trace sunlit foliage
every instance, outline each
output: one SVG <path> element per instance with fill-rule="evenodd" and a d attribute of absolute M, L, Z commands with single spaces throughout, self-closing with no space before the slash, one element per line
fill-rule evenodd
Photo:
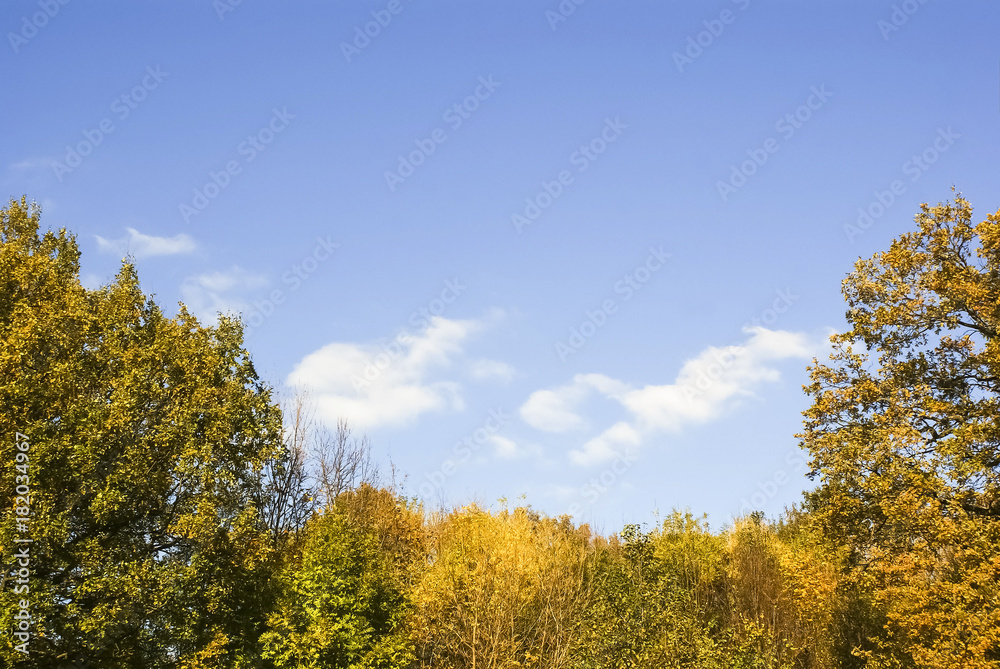
<path fill-rule="evenodd" d="M 0 211 L 0 539 L 5 550 L 0 586 L 0 623 L 11 631 L 23 597 L 31 599 L 31 656 L 19 653 L 9 632 L 0 640 L 0 666 L 121 668 L 392 669 L 1000 669 L 1000 212 L 974 224 L 970 204 L 958 195 L 953 203 L 922 207 L 915 230 L 856 267 L 843 284 L 850 330 L 834 336 L 831 359 L 813 363 L 803 440 L 818 487 L 777 520 L 756 513 L 713 530 L 705 519 L 677 510 L 651 525 L 629 525 L 605 537 L 568 517 L 550 518 L 527 506 L 469 506 L 432 512 L 381 480 L 366 437 L 355 438 L 344 420 L 332 432 L 316 425 L 300 397 L 285 423 L 270 390 L 257 376 L 234 318 L 205 327 L 182 307 L 170 318 L 142 291 L 136 270 L 127 260 L 110 284 L 92 291 L 80 285 L 77 241 L 66 230 L 41 232 L 39 209 L 22 198 Z M 15 593 L 13 540 L 30 536 L 30 594 Z M 16 434 L 31 442 L 27 456 L 17 457 Z"/>
<path fill-rule="evenodd" d="M 895 666 L 984 668 L 1000 666 L 1000 333 L 1000 212 L 975 223 L 971 205 L 959 195 L 953 203 L 922 207 L 915 230 L 896 239 L 887 251 L 859 262 L 843 286 L 851 329 L 833 338 L 835 349 L 830 364 L 815 364 L 808 392 L 813 399 L 802 438 L 822 487 L 810 498 L 810 508 L 832 538 L 848 551 L 852 577 L 873 593 L 873 601 L 886 617 L 885 627 L 862 653 L 871 666 Z"/>

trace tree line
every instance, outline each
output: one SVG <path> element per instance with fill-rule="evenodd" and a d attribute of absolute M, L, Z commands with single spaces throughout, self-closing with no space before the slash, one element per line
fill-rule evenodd
<path fill-rule="evenodd" d="M 751 513 L 714 532 L 703 517 L 675 510 L 650 528 L 630 525 L 606 537 L 567 516 L 549 517 L 527 506 L 427 508 L 373 462 L 370 444 L 342 422 L 328 429 L 312 419 L 306 398 L 282 402 L 259 376 L 244 345 L 240 320 L 223 316 L 215 326 L 202 325 L 183 307 L 170 318 L 141 290 L 136 269 L 126 260 L 112 282 L 93 291 L 80 285 L 78 243 L 66 229 L 42 231 L 39 208 L 21 197 L 0 210 L 0 562 L 0 664 L 11 667 L 190 668 L 552 669 L 683 668 L 726 669 L 927 668 L 998 669 L 1000 659 L 1000 212 L 975 223 L 969 203 L 957 193 L 952 202 L 921 206 L 914 230 L 894 239 L 888 250 L 859 261 L 843 283 L 849 329 L 832 337 L 830 359 L 812 363 L 802 441 L 816 487 L 777 519 Z"/>

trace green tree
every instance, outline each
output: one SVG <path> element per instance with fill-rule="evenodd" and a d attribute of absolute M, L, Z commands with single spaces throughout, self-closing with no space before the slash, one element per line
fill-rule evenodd
<path fill-rule="evenodd" d="M 888 250 L 858 262 L 843 284 L 850 330 L 832 338 L 834 348 L 829 365 L 814 363 L 807 392 L 812 396 L 801 444 L 811 452 L 812 473 L 821 483 L 808 505 L 830 535 L 848 548 L 848 564 L 856 581 L 875 593 L 875 617 L 886 616 L 885 631 L 857 646 L 856 652 L 869 660 L 869 666 L 994 668 L 1000 665 L 1000 334 L 1000 211 L 975 224 L 971 205 L 959 195 L 954 202 L 921 207 L 916 230 L 894 240 Z"/>
<path fill-rule="evenodd" d="M 29 661 L 49 669 L 87 658 L 93 667 L 252 667 L 267 603 L 266 572 L 271 546 L 252 500 L 261 486 L 260 473 L 266 462 L 281 456 L 280 414 L 243 348 L 240 323 L 223 318 L 217 327 L 203 327 L 182 307 L 177 318 L 168 318 L 141 290 L 134 267 L 126 262 L 111 285 L 90 291 L 79 284 L 79 252 L 74 238 L 64 230 L 39 234 L 40 210 L 22 198 L 0 211 L 0 504 L 4 512 L 0 526 L 6 574 L 11 571 L 13 537 L 25 535 L 15 516 L 15 432 L 29 439 L 31 569 L 29 602 L 34 616 Z M 10 629 L 17 596 L 6 583 L 0 594 L 2 628 Z M 6 662 L 22 659 L 5 633 L 0 652 Z"/>
<path fill-rule="evenodd" d="M 578 666 L 582 669 L 606 669 L 658 667 L 669 668 L 692 667 L 712 669 L 725 667 L 718 635 L 725 607 L 725 593 L 723 579 L 723 541 L 709 532 L 706 523 L 688 513 L 673 512 L 655 531 L 645 532 L 637 525 L 626 525 L 620 536 L 596 542 L 589 564 L 593 582 L 591 596 L 585 609 L 582 637 L 577 645 Z"/>
<path fill-rule="evenodd" d="M 396 669 L 410 666 L 414 656 L 406 620 L 410 610 L 411 574 L 422 556 L 421 519 L 390 491 L 363 484 L 358 488 L 340 493 L 331 506 L 306 523 L 301 544 L 281 575 L 282 593 L 264 638 L 265 655 L 278 669 Z"/>

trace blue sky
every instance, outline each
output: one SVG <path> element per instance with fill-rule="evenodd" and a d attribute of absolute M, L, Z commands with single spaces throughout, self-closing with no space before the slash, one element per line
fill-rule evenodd
<path fill-rule="evenodd" d="M 250 326 L 247 342 L 264 379 L 285 391 L 308 387 L 321 418 L 345 417 L 406 474 L 405 489 L 436 504 L 519 498 L 551 514 L 570 513 L 609 532 L 678 507 L 707 513 L 717 525 L 748 509 L 777 514 L 809 485 L 797 446 L 808 361 L 825 352 L 828 332 L 844 327 L 840 283 L 857 258 L 877 252 L 910 226 L 920 203 L 947 200 L 954 184 L 984 215 L 999 208 L 1000 104 L 996 2 L 888 1 L 809 3 L 754 0 L 699 2 L 458 2 L 411 0 L 356 2 L 36 2 L 7 1 L 0 13 L 5 39 L 0 65 L 8 93 L 2 111 L 0 180 L 5 196 L 27 195 L 43 204 L 43 222 L 78 234 L 85 282 L 95 287 L 113 277 L 126 250 L 134 256 L 145 288 L 169 311 L 181 300 L 208 322 L 220 310 L 241 311 Z"/>

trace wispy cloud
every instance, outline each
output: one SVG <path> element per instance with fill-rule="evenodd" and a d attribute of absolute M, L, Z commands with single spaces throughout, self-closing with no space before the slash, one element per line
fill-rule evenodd
<path fill-rule="evenodd" d="M 160 237 L 143 234 L 133 228 L 125 228 L 129 236 L 119 239 L 108 239 L 95 235 L 100 252 L 121 254 L 129 253 L 137 258 L 190 253 L 196 250 L 197 246 L 194 240 L 186 234 L 181 233 L 173 237 Z"/>
<path fill-rule="evenodd" d="M 185 303 L 191 312 L 207 323 L 215 323 L 219 314 L 237 314 L 246 311 L 251 293 L 267 286 L 269 282 L 265 276 L 251 273 L 235 266 L 229 270 L 212 272 L 189 277 L 182 283 L 181 292 Z"/>
<path fill-rule="evenodd" d="M 629 413 L 629 419 L 617 422 L 569 453 L 572 462 L 582 465 L 594 465 L 614 459 L 621 452 L 639 446 L 647 435 L 658 432 L 677 432 L 689 426 L 706 423 L 722 416 L 739 398 L 752 397 L 761 385 L 778 381 L 781 375 L 774 363 L 786 359 L 809 359 L 823 349 L 825 338 L 752 326 L 744 330 L 748 337 L 744 344 L 724 347 L 709 347 L 683 364 L 673 383 L 635 388 L 623 382 L 598 374 L 577 374 L 570 383 L 555 389 L 541 390 L 531 394 L 520 410 L 523 419 L 538 430 L 558 433 L 584 429 L 588 425 L 581 413 L 582 404 L 595 393 L 619 404 Z"/>
<path fill-rule="evenodd" d="M 578 412 L 579 406 L 595 391 L 610 397 L 617 397 L 631 389 L 625 384 L 600 374 L 577 374 L 570 383 L 556 389 L 534 391 L 520 409 L 521 417 L 530 425 L 540 430 L 555 433 L 563 433 L 584 429 L 588 424 Z"/>
<path fill-rule="evenodd" d="M 584 465 L 597 464 L 612 460 L 620 453 L 640 445 L 643 437 L 632 425 L 624 421 L 619 421 L 597 436 L 587 441 L 580 449 L 576 449 L 570 452 L 570 458 L 575 464 Z"/>
<path fill-rule="evenodd" d="M 509 364 L 499 361 L 488 359 L 483 359 L 473 362 L 470 366 L 470 375 L 477 380 L 497 380 L 505 382 L 510 381 L 514 375 L 514 368 Z"/>
<path fill-rule="evenodd" d="M 683 365 L 674 383 L 665 385 L 650 385 L 628 393 L 621 403 L 633 413 L 644 430 L 657 429 L 676 431 L 688 425 L 707 422 L 720 416 L 736 398 L 753 396 L 756 389 L 763 383 L 772 383 L 780 380 L 780 372 L 772 364 L 788 358 L 809 359 L 821 351 L 826 338 L 811 337 L 807 334 L 770 330 L 760 327 L 745 329 L 750 336 L 744 344 L 719 348 L 709 347 Z"/>
<path fill-rule="evenodd" d="M 80 277 L 81 286 L 89 290 L 96 290 L 104 285 L 105 282 L 102 281 L 99 276 L 93 273 L 82 273 Z"/>
<path fill-rule="evenodd" d="M 7 184 L 16 193 L 38 191 L 46 187 L 52 179 L 52 158 L 34 157 L 8 163 L 0 171 L 0 180 Z"/>
<path fill-rule="evenodd" d="M 492 435 L 490 439 L 494 449 L 494 453 L 497 457 L 505 459 L 515 459 L 524 456 L 524 450 L 515 442 L 505 437 L 498 435 Z"/>
<path fill-rule="evenodd" d="M 7 166 L 9 170 L 17 172 L 26 172 L 36 170 L 49 169 L 52 161 L 46 158 L 36 158 L 28 159 L 10 163 Z"/>
<path fill-rule="evenodd" d="M 329 421 L 344 417 L 360 429 L 407 424 L 425 413 L 464 409 L 463 386 L 454 379 L 484 366 L 487 361 L 466 359 L 466 347 L 470 339 L 497 319 L 495 313 L 483 320 L 453 320 L 433 316 L 426 327 L 415 333 L 403 331 L 394 340 L 363 343 L 333 342 L 306 356 L 295 366 L 287 380 L 290 385 L 308 390 L 315 401 L 319 415 Z"/>

